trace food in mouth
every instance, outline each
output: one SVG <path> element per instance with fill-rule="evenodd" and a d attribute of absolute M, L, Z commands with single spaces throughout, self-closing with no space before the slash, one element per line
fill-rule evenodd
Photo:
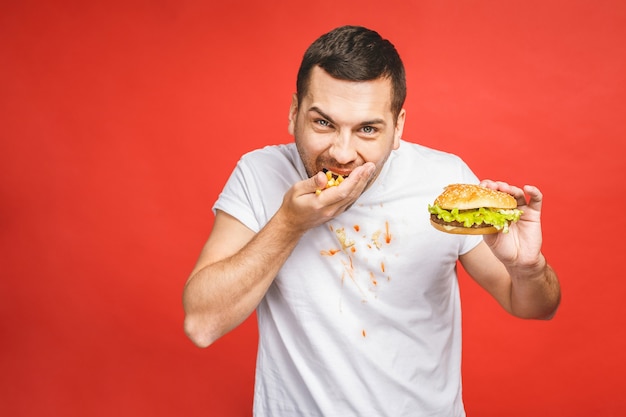
<path fill-rule="evenodd" d="M 325 168 L 322 170 L 325 174 L 327 179 L 326 185 L 325 183 L 324 189 L 327 189 L 331 187 L 338 186 L 347 176 L 345 177 L 341 175 L 335 173 Z M 322 190 L 323 189 L 317 189 L 316 192 L 317 195 L 321 194 Z"/>
<path fill-rule="evenodd" d="M 514 197 L 509 194 L 474 184 L 452 184 L 447 186 L 428 208 L 431 225 L 441 231 L 453 234 L 492 234 L 501 232 L 508 233 L 510 224 L 518 221 L 523 212 L 517 208 L 517 202 Z"/>

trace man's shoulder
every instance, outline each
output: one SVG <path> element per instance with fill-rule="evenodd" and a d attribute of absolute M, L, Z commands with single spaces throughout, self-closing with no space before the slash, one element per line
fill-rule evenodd
<path fill-rule="evenodd" d="M 294 154 L 297 155 L 297 151 L 295 143 L 288 143 L 286 144 L 277 144 L 267 145 L 263 147 L 254 149 L 247 152 L 242 155 L 242 159 L 270 158 L 284 158 L 291 159 Z"/>
<path fill-rule="evenodd" d="M 421 156 L 425 158 L 434 158 L 441 159 L 458 160 L 462 159 L 459 156 L 453 153 L 432 147 L 426 146 L 415 142 L 411 142 L 406 140 L 401 140 L 398 150 L 399 154 L 405 154 L 409 155 L 412 154 Z"/>
<path fill-rule="evenodd" d="M 439 169 L 444 168 L 449 168 L 455 166 L 467 166 L 459 155 L 439 149 L 404 140 L 402 140 L 400 146 L 396 151 L 398 157 L 405 160 L 408 164 L 428 169 L 435 167 Z"/>
<path fill-rule="evenodd" d="M 299 156 L 297 149 L 293 142 L 288 144 L 282 144 L 270 145 L 252 150 L 242 155 L 238 164 L 240 170 L 250 175 L 257 176 L 262 175 L 267 181 L 271 178 L 267 176 L 273 175 L 287 179 L 291 182 L 305 178 L 304 168 Z"/>

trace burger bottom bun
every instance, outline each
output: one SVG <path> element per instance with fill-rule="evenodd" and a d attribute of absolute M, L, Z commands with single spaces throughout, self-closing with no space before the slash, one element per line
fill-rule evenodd
<path fill-rule="evenodd" d="M 492 226 L 478 227 L 474 228 L 470 227 L 455 226 L 439 224 L 431 220 L 431 224 L 434 228 L 443 232 L 452 234 L 473 235 L 480 235 L 500 233 L 500 230 L 499 230 Z"/>

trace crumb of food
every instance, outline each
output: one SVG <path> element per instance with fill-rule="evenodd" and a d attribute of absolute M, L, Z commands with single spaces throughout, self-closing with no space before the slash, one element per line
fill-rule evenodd
<path fill-rule="evenodd" d="M 342 226 L 342 228 L 336 229 L 335 232 L 338 239 L 344 249 L 348 248 L 354 245 L 355 241 L 346 236 L 345 230 Z"/>

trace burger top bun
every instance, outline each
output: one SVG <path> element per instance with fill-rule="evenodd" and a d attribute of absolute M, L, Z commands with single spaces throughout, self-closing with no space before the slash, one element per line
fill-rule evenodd
<path fill-rule="evenodd" d="M 434 203 L 443 209 L 450 210 L 455 208 L 461 210 L 475 209 L 482 207 L 491 208 L 514 209 L 517 207 L 517 202 L 514 197 L 509 194 L 478 185 L 468 184 L 452 184 L 447 186 L 443 192 L 435 199 Z"/>

